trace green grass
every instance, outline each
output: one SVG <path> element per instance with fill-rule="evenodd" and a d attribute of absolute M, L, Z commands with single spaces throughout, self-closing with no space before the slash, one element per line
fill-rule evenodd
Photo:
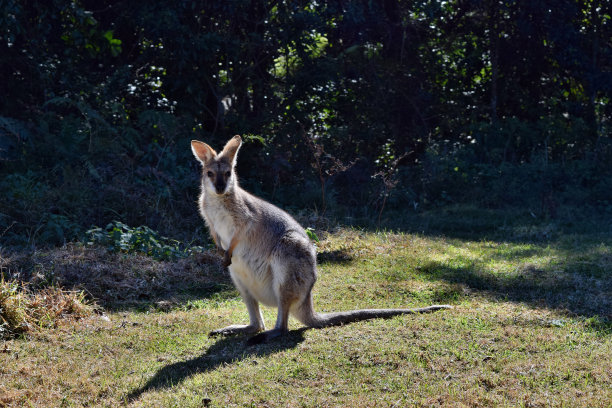
<path fill-rule="evenodd" d="M 151 269 L 173 272 L 176 280 L 182 279 L 178 269 L 188 270 L 197 285 L 195 289 L 166 280 L 167 290 L 152 291 L 142 303 L 103 303 L 107 314 L 60 322 L 55 327 L 0 343 L 0 406 L 217 407 L 237 406 L 282 407 L 525 406 L 606 407 L 612 405 L 612 238 L 602 233 L 569 234 L 561 232 L 546 240 L 469 239 L 416 234 L 338 229 L 319 242 L 320 276 L 315 289 L 315 308 L 324 311 L 369 307 L 424 306 L 433 303 L 452 303 L 456 308 L 431 314 L 370 321 L 319 330 L 304 330 L 293 320 L 289 336 L 269 344 L 247 347 L 245 337 L 211 338 L 206 335 L 212 329 L 248 320 L 246 310 L 227 278 L 214 264 L 199 264 L 190 258 Z M 274 324 L 275 310 L 263 310 L 268 327 Z M 113 256 L 106 261 L 125 267 L 130 260 Z M 143 268 L 143 258 L 137 258 L 136 266 Z M 165 308 L 154 306 L 170 299 Z"/>

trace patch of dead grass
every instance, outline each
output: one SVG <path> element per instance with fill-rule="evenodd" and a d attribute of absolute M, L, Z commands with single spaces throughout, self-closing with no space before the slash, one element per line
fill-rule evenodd
<path fill-rule="evenodd" d="M 83 291 L 67 290 L 57 287 L 48 287 L 35 291 L 26 283 L 6 280 L 2 277 L 0 281 L 0 338 L 7 337 L 23 333 L 34 332 L 42 328 L 56 326 L 58 321 L 66 319 L 76 320 L 92 315 L 96 307 L 86 300 Z"/>
<path fill-rule="evenodd" d="M 89 298 L 96 301 L 106 308 L 114 309 L 142 304 L 159 302 L 163 310 L 177 293 L 195 289 L 215 291 L 219 282 L 229 283 L 221 268 L 217 257 L 209 251 L 174 261 L 156 261 L 149 257 L 139 254 L 126 254 L 110 252 L 103 248 L 95 246 L 91 247 L 78 244 L 69 244 L 63 247 L 49 250 L 0 256 L 0 270 L 17 281 L 26 282 L 34 288 L 44 288 L 50 286 L 64 287 L 85 292 Z"/>
<path fill-rule="evenodd" d="M 90 315 L 100 309 L 97 304 L 110 310 L 149 304 L 162 311 L 168 311 L 177 304 L 176 295 L 188 291 L 213 292 L 228 286 L 219 285 L 227 280 L 223 275 L 217 259 L 212 253 L 206 252 L 174 261 L 156 261 L 145 255 L 113 253 L 99 247 L 90 247 L 77 244 L 69 244 L 63 247 L 26 253 L 0 254 L 0 338 L 26 333 L 30 334 L 40 332 L 41 328 L 57 327 L 59 321 L 70 319 L 77 320 Z"/>

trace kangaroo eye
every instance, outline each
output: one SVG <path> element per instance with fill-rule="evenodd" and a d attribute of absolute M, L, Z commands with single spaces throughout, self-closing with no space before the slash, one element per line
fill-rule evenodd
<path fill-rule="evenodd" d="M 209 178 L 213 178 L 214 176 L 213 172 L 212 171 L 208 171 L 207 174 L 207 175 Z"/>
<path fill-rule="evenodd" d="M 225 173 L 226 178 L 229 178 L 231 174 L 229 171 Z"/>

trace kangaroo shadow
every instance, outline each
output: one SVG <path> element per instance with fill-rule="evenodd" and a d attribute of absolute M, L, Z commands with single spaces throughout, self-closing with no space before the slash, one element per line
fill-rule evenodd
<path fill-rule="evenodd" d="M 259 357 L 274 354 L 286 350 L 294 348 L 304 340 L 304 334 L 307 328 L 301 328 L 291 331 L 282 337 L 267 343 L 254 346 L 247 346 L 245 336 L 239 336 L 222 338 L 211 346 L 204 354 L 189 360 L 173 363 L 162 368 L 149 380 L 142 386 L 126 395 L 128 401 L 134 401 L 147 391 L 169 388 L 196 374 L 209 372 L 224 364 L 231 364 L 252 357 Z"/>

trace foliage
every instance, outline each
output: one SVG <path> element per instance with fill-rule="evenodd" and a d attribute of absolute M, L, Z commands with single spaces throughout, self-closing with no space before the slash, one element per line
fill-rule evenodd
<path fill-rule="evenodd" d="M 5 281 L 3 276 L 0 282 L 0 337 L 4 337 L 8 334 L 12 334 L 17 331 L 23 331 L 27 327 L 26 322 L 26 315 L 24 309 L 20 306 L 21 300 L 19 294 L 19 284 L 16 282 Z"/>
<path fill-rule="evenodd" d="M 310 239 L 318 244 L 320 241 L 316 233 L 313 228 L 309 227 L 305 229 L 305 231 L 309 238 Z"/>
<path fill-rule="evenodd" d="M 86 232 L 87 244 L 92 245 L 96 244 L 101 245 L 112 251 L 128 253 L 141 253 L 152 257 L 157 260 L 174 260 L 178 258 L 186 257 L 195 251 L 201 250 L 201 247 L 191 247 L 180 243 L 179 241 L 159 236 L 158 233 L 146 226 L 141 226 L 133 228 L 115 220 L 104 228 L 96 227 L 91 229 Z"/>
<path fill-rule="evenodd" d="M 318 208 L 331 213 L 359 212 L 376 218 L 395 208 L 425 208 L 450 202 L 469 202 L 482 188 L 483 177 L 498 191 L 508 182 L 498 173 L 524 173 L 523 168 L 539 168 L 554 178 L 590 178 L 597 167 L 597 179 L 585 184 L 608 186 L 611 178 L 612 144 L 610 133 L 612 77 L 611 12 L 608 1 L 434 1 L 426 0 L 367 2 L 176 1 L 171 4 L 134 1 L 7 0 L 0 2 L 0 98 L 0 184 L 8 199 L 0 202 L 0 237 L 9 246 L 61 245 L 91 227 L 117 218 L 131 225 L 145 225 L 184 241 L 199 222 L 193 202 L 197 193 L 199 170 L 188 149 L 190 139 L 203 139 L 217 147 L 235 133 L 249 135 L 238 170 L 249 189 L 285 206 Z M 557 200 L 570 196 L 548 181 L 523 188 L 533 201 L 550 194 Z M 486 199 L 493 207 L 506 204 L 494 194 Z M 401 156 L 395 172 L 388 171 Z"/>

